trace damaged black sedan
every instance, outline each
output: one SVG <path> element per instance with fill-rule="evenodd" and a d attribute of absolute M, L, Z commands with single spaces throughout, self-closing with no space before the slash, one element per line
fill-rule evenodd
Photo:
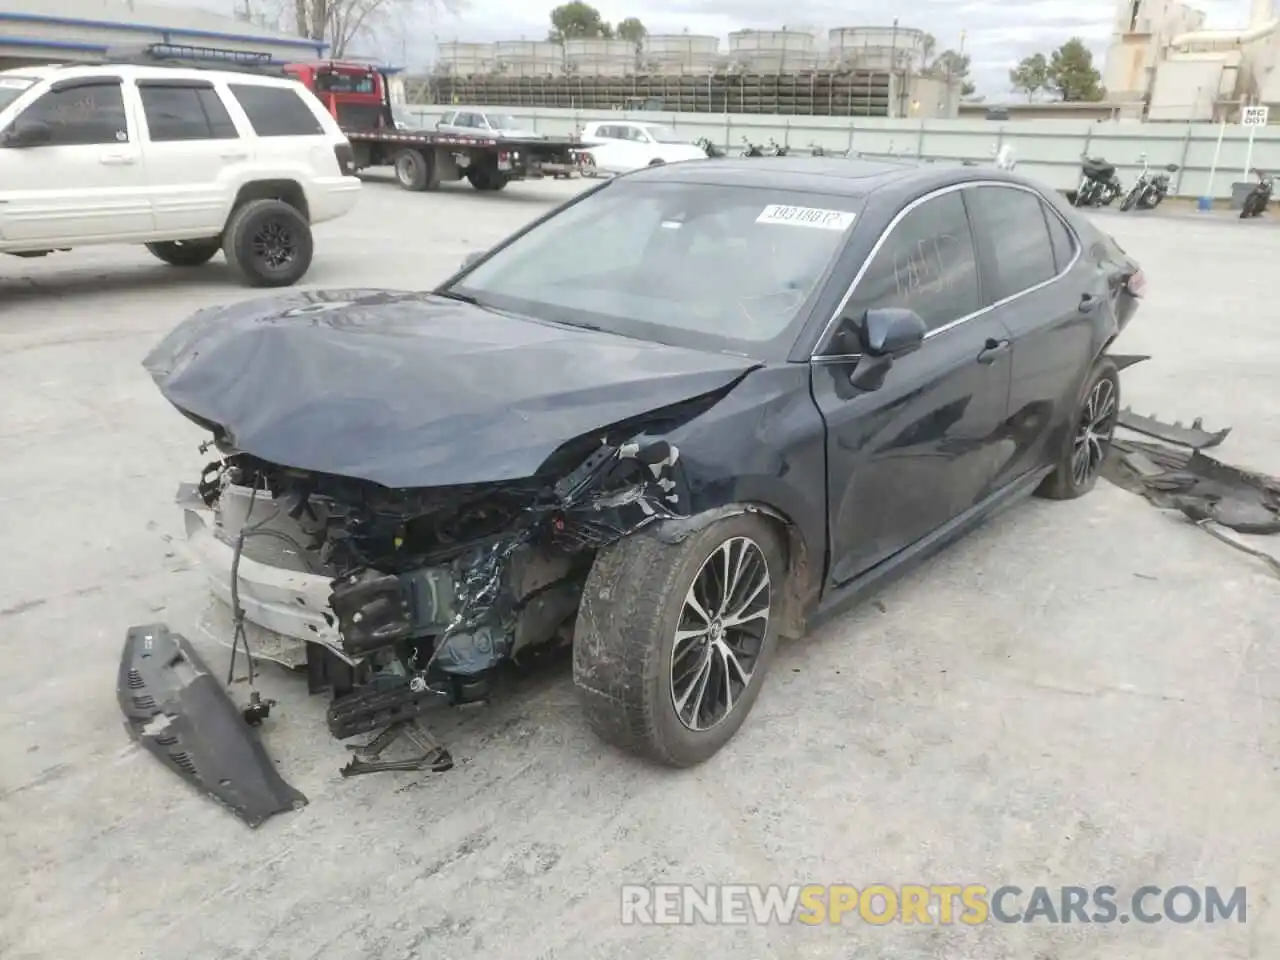
<path fill-rule="evenodd" d="M 1137 263 L 1055 195 L 1019 175 L 987 169 L 782 158 L 706 161 L 649 168 L 596 186 L 476 258 L 432 293 L 346 290 L 288 295 L 199 312 L 169 335 L 144 362 L 166 399 L 209 432 L 217 456 L 181 494 L 189 538 L 228 617 L 222 639 L 308 671 L 312 691 L 330 690 L 329 728 L 344 739 L 410 720 L 437 705 L 483 700 L 498 666 L 534 650 L 571 644 L 574 682 L 590 724 L 604 739 L 669 765 L 691 765 L 709 758 L 736 733 L 757 697 L 780 635 L 795 636 L 1026 493 L 1071 499 L 1092 489 L 1119 413 L 1119 374 L 1107 351 L 1133 314 L 1143 281 Z"/>

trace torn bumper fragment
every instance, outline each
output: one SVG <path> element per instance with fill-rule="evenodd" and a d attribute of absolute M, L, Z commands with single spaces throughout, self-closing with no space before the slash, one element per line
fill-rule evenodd
<path fill-rule="evenodd" d="M 274 814 L 306 806 L 307 798 L 281 779 L 255 731 L 248 726 L 218 679 L 213 676 L 187 640 L 161 624 L 130 627 L 127 633 L 119 671 L 117 694 L 130 736 L 180 776 L 227 807 L 253 828 Z"/>

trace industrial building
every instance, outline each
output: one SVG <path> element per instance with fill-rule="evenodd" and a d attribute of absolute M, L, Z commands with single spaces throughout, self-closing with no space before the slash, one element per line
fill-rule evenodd
<path fill-rule="evenodd" d="M 266 29 L 228 17 L 196 9 L 145 4 L 120 0 L 0 0 L 0 69 L 35 63 L 68 62 L 99 57 L 109 49 L 167 43 L 271 53 L 279 63 L 323 56 L 329 45 Z"/>
<path fill-rule="evenodd" d="M 924 60 L 924 32 L 910 27 L 836 27 L 821 41 L 816 30 L 800 26 L 773 30 L 742 30 L 731 33 L 724 52 L 717 37 L 685 34 L 648 36 L 642 45 L 614 39 L 574 38 L 563 43 L 516 41 L 487 44 L 458 42 L 442 43 L 432 76 L 406 80 L 407 87 L 423 102 L 565 107 L 593 110 L 645 107 L 670 111 L 899 117 L 955 117 L 959 102 L 959 83 L 930 73 Z"/>
<path fill-rule="evenodd" d="M 1102 79 L 1110 102 L 1131 107 L 1131 115 L 1154 121 L 1205 121 L 1238 119 L 1242 107 L 1250 105 L 1280 106 L 1280 20 L 1276 17 L 1273 0 L 1253 0 L 1249 24 L 1237 29 L 1205 30 L 1206 13 L 1174 0 L 1118 0 L 1113 41 L 1108 50 Z"/>

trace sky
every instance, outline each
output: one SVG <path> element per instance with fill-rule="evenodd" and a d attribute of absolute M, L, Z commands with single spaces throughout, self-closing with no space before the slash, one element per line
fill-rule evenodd
<path fill-rule="evenodd" d="M 913 0 L 900 6 L 900 26 L 926 29 L 938 39 L 938 50 L 959 47 L 964 32 L 964 51 L 971 55 L 971 75 L 980 93 L 997 98 L 1009 91 L 1008 70 L 1023 57 L 1038 52 L 1047 53 L 1074 35 L 1083 38 L 1094 52 L 1096 65 L 1101 68 L 1119 5 L 1128 0 Z M 783 7 L 774 0 L 601 0 L 593 5 L 612 23 L 633 15 L 641 19 L 651 33 L 689 33 L 719 35 L 724 51 L 728 32 L 740 29 L 818 28 L 821 46 L 825 47 L 826 31 L 834 27 L 892 25 L 892 7 L 875 0 L 791 0 L 785 5 L 786 19 L 778 18 Z M 456 14 L 431 9 L 434 0 L 387 0 L 394 4 L 412 4 L 414 10 L 381 29 L 377 49 L 367 50 L 396 63 L 418 68 L 431 61 L 436 41 L 457 40 L 483 42 L 519 39 L 544 39 L 549 26 L 549 12 L 558 3 L 523 0 L 459 0 L 463 5 Z M 1208 13 L 1208 26 L 1225 28 L 1246 23 L 1250 0 L 1191 0 L 1190 5 Z M 256 0 L 168 0 L 172 3 L 229 11 L 230 6 Z"/>

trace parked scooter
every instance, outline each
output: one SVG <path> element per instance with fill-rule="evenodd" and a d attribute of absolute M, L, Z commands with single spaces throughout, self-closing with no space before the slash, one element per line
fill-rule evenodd
<path fill-rule="evenodd" d="M 719 147 L 706 137 L 696 139 L 695 144 L 701 148 L 709 158 L 724 157 L 726 154 L 724 150 Z"/>
<path fill-rule="evenodd" d="M 743 135 L 742 140 L 744 147 L 742 154 L 743 157 L 763 157 L 765 154 L 762 147 L 752 143 Z"/>
<path fill-rule="evenodd" d="M 1086 157 L 1082 159 L 1080 183 L 1073 196 L 1069 197 L 1070 202 L 1077 207 L 1090 207 L 1109 206 L 1124 193 L 1123 188 L 1116 174 L 1116 167 L 1102 158 L 1090 158 Z"/>
<path fill-rule="evenodd" d="M 1146 155 L 1142 154 L 1140 158 L 1143 168 L 1141 173 L 1122 201 L 1119 210 L 1126 212 L 1136 207 L 1140 209 L 1154 209 L 1167 197 L 1170 186 L 1170 174 L 1178 171 L 1178 165 L 1170 163 L 1164 167 L 1164 172 L 1153 171 L 1149 166 Z"/>
<path fill-rule="evenodd" d="M 1258 180 L 1244 200 L 1240 215 L 1240 219 L 1256 218 L 1265 212 L 1272 194 L 1273 184 L 1273 176 L 1255 167 L 1253 171 Z"/>

